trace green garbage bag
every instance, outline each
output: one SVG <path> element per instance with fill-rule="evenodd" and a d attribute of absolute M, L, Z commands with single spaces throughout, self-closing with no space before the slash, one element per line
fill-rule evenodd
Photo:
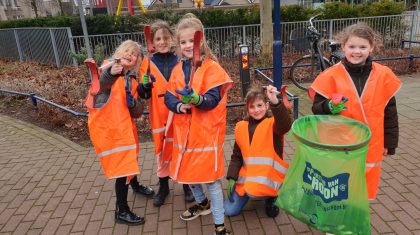
<path fill-rule="evenodd" d="M 290 133 L 296 144 L 296 149 L 283 184 L 280 190 L 276 203 L 278 205 L 290 214 L 301 221 L 322 231 L 337 234 L 370 234 L 370 221 L 369 206 L 365 176 L 365 163 L 367 151 L 367 145 L 371 137 L 371 133 L 368 127 L 362 123 L 352 119 L 337 115 L 313 115 L 300 118 L 294 122 Z"/>

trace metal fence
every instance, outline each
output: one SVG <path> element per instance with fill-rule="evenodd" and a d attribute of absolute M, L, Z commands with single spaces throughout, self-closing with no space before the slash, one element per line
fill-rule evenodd
<path fill-rule="evenodd" d="M 46 64 L 52 64 L 59 67 L 75 63 L 71 57 L 69 52 L 80 53 L 85 44 L 83 36 L 72 36 L 69 28 L 30 28 L 26 29 L 12 29 L 0 30 L 0 58 L 13 59 L 23 61 L 34 61 Z M 384 41 L 385 49 L 401 48 L 401 40 L 420 41 L 420 18 L 415 10 L 401 15 L 341 19 L 321 20 L 315 22 L 315 26 L 319 31 L 324 39 L 333 39 L 334 35 L 348 25 L 361 21 L 368 23 L 370 26 L 380 33 Z M 238 44 L 245 44 L 249 46 L 249 51 L 251 55 L 258 55 L 261 49 L 260 40 L 260 25 L 250 25 L 223 27 L 206 28 L 205 33 L 210 47 L 218 58 L 231 58 L 238 55 Z M 139 42 L 142 45 L 146 45 L 143 32 L 135 32 L 131 33 L 110 34 L 102 35 L 89 35 L 88 38 L 94 53 L 104 56 L 109 56 L 122 41 L 129 39 Z M 285 22 L 281 24 L 283 52 L 287 53 L 296 52 L 292 45 L 289 37 L 292 30 L 305 27 L 307 23 L 305 20 L 300 22 Z M 411 47 L 410 43 L 404 44 Z M 413 46 L 418 46 L 418 44 L 413 44 Z"/>
<path fill-rule="evenodd" d="M 73 64 L 74 62 L 69 52 L 74 51 L 74 49 L 71 32 L 70 28 L 21 28 L 17 29 L 4 29 L 0 30 L 0 58 L 24 61 L 30 61 L 55 65 L 58 67 L 65 65 Z"/>

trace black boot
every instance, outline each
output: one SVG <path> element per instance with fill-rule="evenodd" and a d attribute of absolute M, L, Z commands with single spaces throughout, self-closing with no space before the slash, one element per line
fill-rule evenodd
<path fill-rule="evenodd" d="M 275 218 L 279 213 L 279 209 L 274 203 L 276 199 L 276 198 L 265 199 L 265 211 L 268 217 Z"/>
<path fill-rule="evenodd" d="M 188 184 L 183 184 L 184 196 L 184 200 L 187 202 L 191 202 L 195 201 L 194 197 L 190 188 Z"/>
<path fill-rule="evenodd" d="M 141 225 L 145 223 L 145 221 L 143 217 L 138 216 L 130 210 L 128 206 L 121 207 L 121 209 L 117 206 L 115 213 L 115 222 L 117 223 L 126 224 L 130 226 Z"/>
<path fill-rule="evenodd" d="M 169 193 L 169 187 L 168 183 L 169 177 L 167 176 L 168 177 L 159 178 L 159 190 L 155 197 L 154 198 L 154 203 L 153 201 L 154 206 L 159 207 L 164 204 L 165 200 Z"/>
<path fill-rule="evenodd" d="M 154 190 L 149 186 L 145 186 L 141 184 L 140 185 L 137 179 L 137 176 L 135 176 L 130 182 L 130 184 L 134 192 L 141 194 L 142 194 L 147 197 L 152 197 L 154 194 Z"/>

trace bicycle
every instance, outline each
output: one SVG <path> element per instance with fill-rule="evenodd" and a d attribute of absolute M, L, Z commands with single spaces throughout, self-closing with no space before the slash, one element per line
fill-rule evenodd
<path fill-rule="evenodd" d="M 344 53 L 342 52 L 340 43 L 329 40 L 326 40 L 331 53 L 329 58 L 324 57 L 320 47 L 321 35 L 315 27 L 314 28 L 313 21 L 322 14 L 318 14 L 310 18 L 306 27 L 292 30 L 290 36 L 290 40 L 295 49 L 301 51 L 310 50 L 311 54 L 308 54 L 296 60 L 291 67 L 289 76 L 292 82 L 301 89 L 307 90 L 319 73 L 331 66 L 341 61 L 344 57 Z"/>

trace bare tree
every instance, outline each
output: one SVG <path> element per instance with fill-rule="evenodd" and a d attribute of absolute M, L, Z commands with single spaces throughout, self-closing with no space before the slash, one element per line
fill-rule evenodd
<path fill-rule="evenodd" d="M 261 29 L 260 34 L 262 50 L 262 57 L 263 55 L 266 59 L 267 57 L 265 56 L 270 56 L 267 58 L 272 58 L 273 33 L 272 12 L 272 0 L 261 0 L 260 3 L 260 15 Z"/>

